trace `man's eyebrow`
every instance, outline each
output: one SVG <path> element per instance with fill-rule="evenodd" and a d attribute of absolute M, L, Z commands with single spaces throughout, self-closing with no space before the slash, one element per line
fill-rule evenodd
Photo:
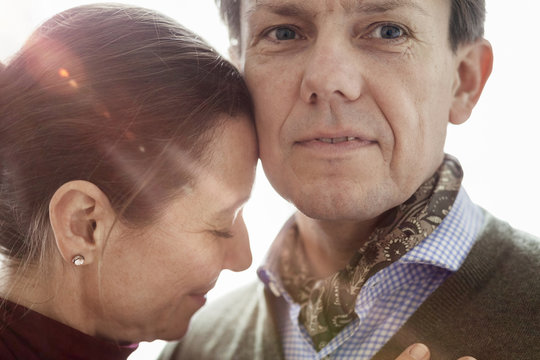
<path fill-rule="evenodd" d="M 248 18 L 255 13 L 260 11 L 264 11 L 272 13 L 278 15 L 286 17 L 296 17 L 309 15 L 313 15 L 313 12 L 308 9 L 304 6 L 292 3 L 278 4 L 273 4 L 266 2 L 256 1 L 255 5 L 246 11 L 246 14 Z"/>
<path fill-rule="evenodd" d="M 417 2 L 410 0 L 389 0 L 382 2 L 361 1 L 355 0 L 353 1 L 346 1 L 344 5 L 345 10 L 348 12 L 372 14 L 388 12 L 400 8 L 411 8 L 418 11 L 424 15 L 428 15 L 426 10 L 420 6 Z M 256 2 L 254 6 L 247 10 L 246 14 L 249 18 L 254 13 L 260 11 L 264 11 L 287 17 L 314 16 L 315 12 L 305 6 L 294 3 L 286 2 L 279 4 L 274 4 L 265 0 Z"/>
<path fill-rule="evenodd" d="M 355 4 L 348 9 L 347 10 L 369 14 L 372 14 L 388 12 L 400 8 L 410 8 L 418 11 L 424 15 L 428 15 L 427 11 L 418 4 L 417 2 L 409 0 L 389 0 L 382 2 L 378 3 L 368 2 L 362 2 L 354 1 Z"/>

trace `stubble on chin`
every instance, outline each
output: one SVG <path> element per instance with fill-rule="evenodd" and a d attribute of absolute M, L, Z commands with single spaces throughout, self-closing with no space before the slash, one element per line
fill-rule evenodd
<path fill-rule="evenodd" d="M 304 186 L 302 190 L 289 199 L 296 207 L 303 214 L 313 219 L 328 221 L 354 221 L 358 222 L 367 221 L 372 221 L 376 219 L 387 211 L 405 201 L 402 197 L 407 197 L 397 193 L 390 184 L 376 184 L 370 188 L 357 186 L 353 187 L 323 186 L 319 187 L 309 186 Z"/>

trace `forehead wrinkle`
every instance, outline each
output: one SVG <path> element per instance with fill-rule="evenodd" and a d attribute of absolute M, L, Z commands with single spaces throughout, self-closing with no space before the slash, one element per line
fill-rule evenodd
<path fill-rule="evenodd" d="M 278 15 L 288 17 L 313 17 L 316 15 L 314 11 L 305 6 L 305 2 L 295 2 L 287 1 L 280 3 L 275 4 L 275 1 L 267 0 L 257 0 L 254 6 L 250 8 L 245 12 L 248 18 L 255 12 L 264 11 L 272 13 Z"/>
<path fill-rule="evenodd" d="M 392 11 L 401 8 L 407 8 L 415 10 L 425 16 L 429 15 L 426 10 L 413 0 L 387 0 L 374 2 L 373 0 L 369 1 L 357 0 L 340 0 L 340 5 L 346 12 L 353 13 L 362 13 L 370 15 Z M 255 5 L 247 10 L 246 14 L 248 18 L 254 13 L 260 11 L 265 11 L 287 17 L 316 17 L 316 12 L 305 4 L 310 4 L 311 0 L 307 2 L 294 0 L 290 1 L 256 0 Z M 333 0 L 326 0 L 326 11 L 333 11 Z"/>
<path fill-rule="evenodd" d="M 427 11 L 423 8 L 416 2 L 412 0 L 388 0 L 380 2 L 351 0 L 342 0 L 341 4 L 346 11 L 351 12 L 360 13 L 364 13 L 369 15 L 388 12 L 401 8 L 409 8 L 417 11 L 426 16 L 428 16 Z"/>

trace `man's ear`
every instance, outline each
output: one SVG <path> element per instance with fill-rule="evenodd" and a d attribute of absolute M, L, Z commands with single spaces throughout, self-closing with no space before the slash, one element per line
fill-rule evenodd
<path fill-rule="evenodd" d="M 456 78 L 453 90 L 454 95 L 449 121 L 454 124 L 460 124 L 465 122 L 470 116 L 474 107 L 478 101 L 483 90 L 485 84 L 491 73 L 493 62 L 493 55 L 492 48 L 489 42 L 483 38 L 473 43 L 462 45 L 457 49 L 457 61 Z"/>
<path fill-rule="evenodd" d="M 63 259 L 70 263 L 76 255 L 83 255 L 85 264 L 91 264 L 98 259 L 115 220 L 115 214 L 106 195 L 95 185 L 87 181 L 78 180 L 65 183 L 54 194 L 49 204 L 49 216 L 58 249 Z"/>

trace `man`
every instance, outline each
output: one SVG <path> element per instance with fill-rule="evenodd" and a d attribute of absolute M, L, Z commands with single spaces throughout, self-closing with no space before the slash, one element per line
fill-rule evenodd
<path fill-rule="evenodd" d="M 298 211 L 282 229 L 258 273 L 261 281 L 215 302 L 193 319 L 190 331 L 180 346 L 171 345 L 168 350 L 181 358 L 214 359 L 395 359 L 405 349 L 399 359 L 425 359 L 430 355 L 413 355 L 421 346 L 406 348 L 417 341 L 428 345 L 433 359 L 454 359 L 466 354 L 482 359 L 538 359 L 540 352 L 540 281 L 540 241 L 508 226 L 471 202 L 461 185 L 462 171 L 458 161 L 443 153 L 447 123 L 460 124 L 468 119 L 491 72 L 493 58 L 490 44 L 483 38 L 484 0 L 221 0 L 220 7 L 233 39 L 232 56 L 242 69 L 254 100 L 261 159 L 266 175 L 278 193 L 297 207 Z"/>

